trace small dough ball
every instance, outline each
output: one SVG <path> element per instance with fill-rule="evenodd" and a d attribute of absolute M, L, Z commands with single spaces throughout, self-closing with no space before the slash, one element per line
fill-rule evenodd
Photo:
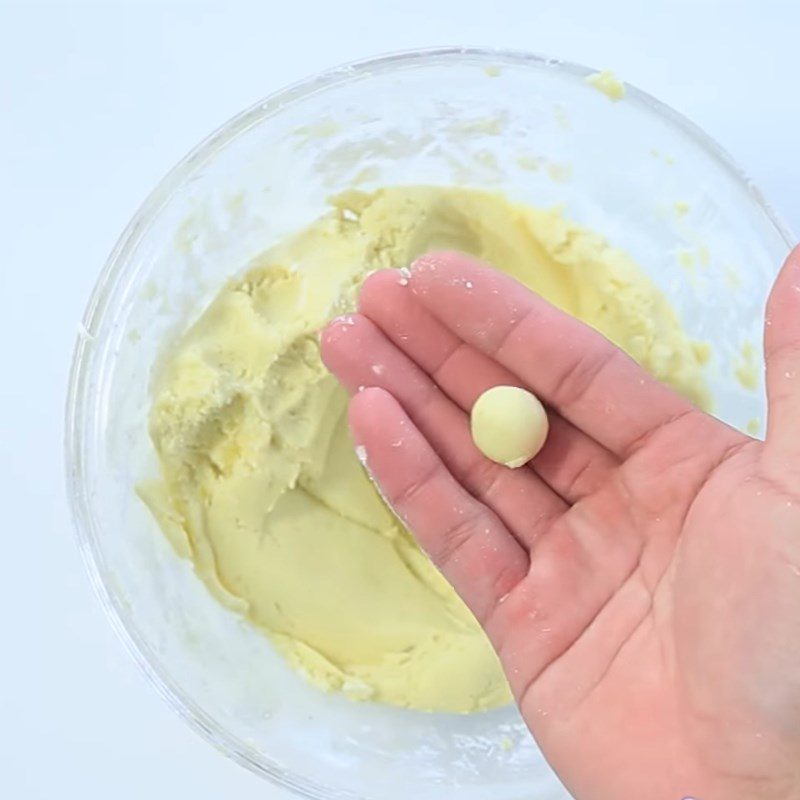
<path fill-rule="evenodd" d="M 487 458 L 511 468 L 521 467 L 530 460 L 540 451 L 547 437 L 549 426 L 546 410 L 536 396 L 521 388 L 510 386 L 496 386 L 482 393 L 473 406 L 471 416 L 471 430 L 474 443 Z"/>

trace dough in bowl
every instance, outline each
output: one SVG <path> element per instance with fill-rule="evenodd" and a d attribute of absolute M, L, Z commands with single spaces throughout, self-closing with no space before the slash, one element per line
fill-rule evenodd
<path fill-rule="evenodd" d="M 341 691 L 351 697 L 427 711 L 474 712 L 509 703 L 511 695 L 495 654 L 474 618 L 380 497 L 355 456 L 345 420 L 346 395 L 321 363 L 317 333 L 333 316 L 353 310 L 361 281 L 376 269 L 408 265 L 416 256 L 433 249 L 459 249 L 489 262 L 607 335 L 654 374 L 702 406 L 708 403 L 703 378 L 704 347 L 687 337 L 674 310 L 640 267 L 598 235 L 564 219 L 560 213 L 516 204 L 502 194 L 456 187 L 396 186 L 369 193 L 350 191 L 331 199 L 331 211 L 242 267 L 231 263 L 231 278 L 192 326 L 166 348 L 154 376 L 150 428 L 162 475 L 139 490 L 179 554 L 192 560 L 198 575 L 218 599 L 260 628 L 298 671 L 321 689 Z"/>

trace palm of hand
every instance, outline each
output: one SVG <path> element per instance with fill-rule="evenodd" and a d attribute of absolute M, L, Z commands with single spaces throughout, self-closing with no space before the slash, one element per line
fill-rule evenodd
<path fill-rule="evenodd" d="M 642 539 L 640 548 L 633 545 L 618 574 L 635 562 L 624 578 L 611 582 L 611 596 L 586 630 L 579 632 L 562 657 L 549 661 L 540 674 L 527 676 L 530 684 L 520 699 L 522 710 L 552 763 L 579 798 L 658 797 L 736 798 L 791 797 L 797 792 L 800 718 L 800 682 L 796 665 L 800 649 L 800 539 L 800 501 L 766 475 L 761 443 L 720 441 L 689 463 L 685 449 L 696 446 L 685 420 L 660 431 L 621 472 L 630 472 L 628 493 L 603 487 L 583 501 L 587 508 L 567 513 L 556 525 L 570 527 L 572 514 L 619 521 L 607 529 L 592 531 L 599 541 L 636 531 Z M 512 614 L 508 634 L 523 640 L 508 650 L 525 653 L 534 626 L 520 626 Z M 525 587 L 525 594 L 536 596 L 536 587 Z M 570 603 L 562 594 L 553 603 Z"/>
<path fill-rule="evenodd" d="M 791 382 L 800 360 L 800 259 L 789 261 L 773 293 L 767 339 L 770 434 L 765 446 L 706 416 L 651 379 L 601 337 L 507 279 L 460 256 L 444 254 L 418 261 L 410 281 L 390 272 L 373 276 L 362 291 L 360 315 L 333 323 L 321 341 L 326 362 L 352 394 L 351 423 L 356 439 L 367 448 L 370 469 L 395 507 L 483 624 L 497 650 L 523 714 L 551 764 L 576 796 L 582 799 L 794 797 L 800 786 L 800 508 L 791 491 L 800 466 L 791 435 L 800 422 L 800 401 Z M 527 383 L 551 406 L 551 437 L 530 468 L 508 471 L 479 457 L 469 438 L 464 409 L 489 385 Z M 467 277 L 476 292 L 456 298 Z"/>

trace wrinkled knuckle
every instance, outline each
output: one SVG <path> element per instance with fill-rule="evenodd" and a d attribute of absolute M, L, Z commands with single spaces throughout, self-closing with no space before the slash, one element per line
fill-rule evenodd
<path fill-rule="evenodd" d="M 582 497 L 590 493 L 595 487 L 597 483 L 595 475 L 595 466 L 593 462 L 587 459 L 578 466 L 567 480 L 567 489 L 565 494 L 569 498 L 578 497 Z"/>
<path fill-rule="evenodd" d="M 438 465 L 434 464 L 417 479 L 407 485 L 398 492 L 395 496 L 391 498 L 391 503 L 394 508 L 401 509 L 409 505 L 413 505 L 418 498 L 420 494 L 429 484 L 435 476 L 438 469 Z"/>
<path fill-rule="evenodd" d="M 509 344 L 523 328 L 535 322 L 534 310 L 532 306 L 526 310 L 520 317 L 512 322 L 503 334 L 493 349 L 491 355 L 495 356 L 505 349 Z"/>
<path fill-rule="evenodd" d="M 450 367 L 464 352 L 469 346 L 465 343 L 460 341 L 455 343 L 441 359 L 431 372 L 434 383 L 440 384 L 442 376 Z"/>
<path fill-rule="evenodd" d="M 563 407 L 573 406 L 587 396 L 595 382 L 616 356 L 616 352 L 613 348 L 601 354 L 591 352 L 581 355 L 558 379 L 553 391 L 553 395 L 556 405 Z"/>
<path fill-rule="evenodd" d="M 483 526 L 486 515 L 480 510 L 467 515 L 447 531 L 441 538 L 441 543 L 435 555 L 436 562 L 442 569 L 446 570 L 457 564 L 464 549 L 477 532 Z"/>
<path fill-rule="evenodd" d="M 675 436 L 678 441 L 693 441 L 695 434 L 692 427 L 698 422 L 703 424 L 705 420 L 705 415 L 695 407 L 691 406 L 665 419 L 655 426 L 647 429 L 624 447 L 622 455 L 625 460 L 638 451 L 646 449 L 653 442 L 667 436 Z"/>
<path fill-rule="evenodd" d="M 466 470 L 463 476 L 463 482 L 470 492 L 482 498 L 487 498 L 491 496 L 496 486 L 502 475 L 502 468 L 496 464 L 484 458 L 479 458 Z"/>

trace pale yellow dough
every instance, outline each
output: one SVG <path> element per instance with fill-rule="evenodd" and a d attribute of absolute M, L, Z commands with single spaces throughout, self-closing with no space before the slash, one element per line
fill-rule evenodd
<path fill-rule="evenodd" d="M 501 385 L 490 388 L 480 395 L 471 409 L 471 431 L 474 443 L 487 458 L 510 468 L 519 468 L 528 462 L 539 452 L 545 441 L 549 427 L 546 411 L 537 397 L 530 392 L 518 387 Z"/>
<path fill-rule="evenodd" d="M 590 85 L 615 102 L 623 99 L 626 94 L 625 84 L 621 82 L 611 70 L 603 70 L 603 71 L 591 74 L 585 78 L 586 83 Z"/>
<path fill-rule="evenodd" d="M 150 428 L 163 476 L 140 490 L 178 553 L 192 559 L 198 574 L 218 599 L 243 614 L 267 634 L 292 665 L 320 688 L 413 709 L 467 712 L 504 705 L 511 697 L 496 657 L 473 617 L 380 499 L 353 452 L 344 417 L 346 395 L 321 364 L 317 332 L 333 316 L 353 308 L 359 284 L 372 270 L 409 264 L 414 257 L 433 248 L 457 248 L 487 260 L 605 333 L 654 373 L 700 404 L 705 403 L 699 347 L 685 335 L 673 310 L 636 264 L 597 235 L 564 220 L 558 213 L 512 204 L 503 195 L 457 188 L 397 187 L 370 193 L 349 192 L 333 199 L 331 212 L 256 259 L 226 286 L 190 329 L 167 349 L 154 379 Z"/>

